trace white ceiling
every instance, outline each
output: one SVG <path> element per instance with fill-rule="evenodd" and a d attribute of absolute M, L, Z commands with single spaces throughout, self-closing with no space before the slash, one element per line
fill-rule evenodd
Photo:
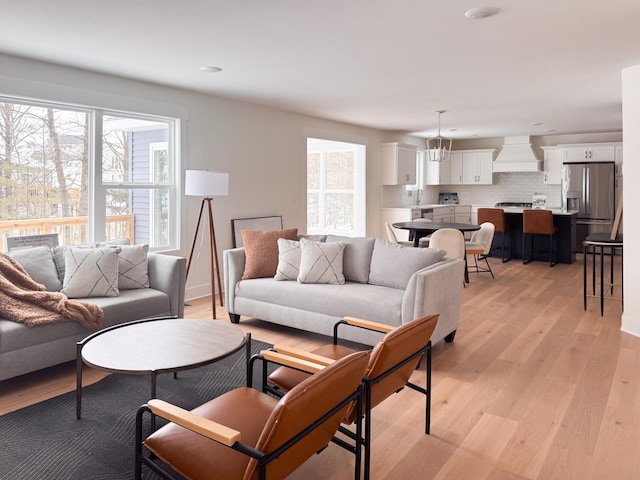
<path fill-rule="evenodd" d="M 461 0 L 191 0 L 187 1 L 163 0 L 1 0 L 0 52 L 249 101 L 277 108 L 360 125 L 432 136 L 437 129 L 437 109 L 448 110 L 442 117 L 442 134 L 455 138 L 551 134 L 621 131 L 622 127 L 620 70 L 640 63 L 640 0 L 492 0 L 490 4 Z M 499 8 L 497 16 L 471 21 L 463 15 L 468 9 L 486 6 Z M 198 69 L 205 64 L 223 67 L 222 73 L 206 74 Z"/>

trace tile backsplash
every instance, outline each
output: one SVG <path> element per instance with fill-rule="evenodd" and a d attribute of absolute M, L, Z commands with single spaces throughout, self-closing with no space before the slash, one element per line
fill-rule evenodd
<path fill-rule="evenodd" d="M 493 173 L 493 185 L 460 185 L 438 186 L 425 186 L 421 196 L 421 204 L 438 203 L 438 192 L 458 192 L 459 204 L 493 205 L 499 202 L 531 202 L 534 193 L 547 194 L 547 206 L 556 208 L 561 206 L 561 185 L 544 185 L 544 172 L 510 172 L 506 173 Z M 416 191 L 412 192 L 411 198 L 404 186 L 383 186 L 383 207 L 403 207 L 415 205 Z"/>

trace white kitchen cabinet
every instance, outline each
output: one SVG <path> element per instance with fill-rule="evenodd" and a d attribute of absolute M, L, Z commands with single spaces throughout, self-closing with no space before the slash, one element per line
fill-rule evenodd
<path fill-rule="evenodd" d="M 453 222 L 455 217 L 455 206 L 435 206 L 433 210 L 433 222 L 439 223 L 446 222 Z"/>
<path fill-rule="evenodd" d="M 382 181 L 383 185 L 412 185 L 416 184 L 416 169 L 417 147 L 412 145 L 406 145 L 395 142 L 391 143 L 386 143 L 382 144 Z"/>
<path fill-rule="evenodd" d="M 556 147 L 542 147 L 544 154 L 544 183 L 550 185 L 557 185 L 561 184 L 562 153 L 560 148 Z"/>
<path fill-rule="evenodd" d="M 426 182 L 427 185 L 446 185 L 451 184 L 451 161 L 437 162 L 432 162 L 427 159 L 425 160 Z M 426 154 L 425 157 L 429 157 Z"/>
<path fill-rule="evenodd" d="M 459 184 L 463 184 L 463 152 L 451 152 L 450 157 L 450 183 L 448 184 L 454 185 Z"/>
<path fill-rule="evenodd" d="M 562 162 L 568 162 L 613 161 L 615 160 L 615 155 L 616 143 L 600 143 L 596 144 L 586 144 L 560 145 L 562 156 Z"/>
<path fill-rule="evenodd" d="M 454 222 L 458 223 L 469 224 L 471 223 L 471 205 L 454 205 Z"/>
<path fill-rule="evenodd" d="M 462 152 L 463 184 L 493 184 L 493 150 L 489 151 L 466 151 Z"/>

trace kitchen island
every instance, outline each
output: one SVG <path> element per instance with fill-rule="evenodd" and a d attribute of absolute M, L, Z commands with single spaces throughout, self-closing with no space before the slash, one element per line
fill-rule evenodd
<path fill-rule="evenodd" d="M 568 264 L 575 262 L 575 254 L 573 247 L 575 243 L 577 211 L 564 211 L 560 209 L 552 209 L 554 223 L 558 228 L 557 239 L 558 243 L 557 250 L 557 262 Z M 510 227 L 509 233 L 506 234 L 505 241 L 505 250 L 511 245 L 511 258 L 516 259 L 523 259 L 523 253 L 522 236 L 523 222 L 522 208 L 503 208 L 505 215 L 505 221 Z M 536 250 L 543 249 L 547 252 L 549 245 L 549 238 L 540 235 L 535 238 Z M 499 249 L 501 244 L 500 236 L 494 236 L 492 247 L 492 256 L 501 257 Z M 548 262 L 548 253 L 542 253 L 533 252 L 533 259 Z"/>

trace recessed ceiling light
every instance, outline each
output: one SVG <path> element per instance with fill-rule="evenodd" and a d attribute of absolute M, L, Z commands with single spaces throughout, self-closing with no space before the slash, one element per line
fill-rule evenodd
<path fill-rule="evenodd" d="M 458 131 L 458 129 L 456 128 L 452 128 L 448 130 L 452 132 Z"/>
<path fill-rule="evenodd" d="M 202 72 L 211 73 L 217 73 L 222 71 L 222 68 L 215 66 L 203 66 L 199 68 Z"/>
<path fill-rule="evenodd" d="M 546 129 L 543 131 L 548 133 L 550 132 L 554 132 L 557 130 L 555 129 Z"/>
<path fill-rule="evenodd" d="M 533 122 L 528 124 L 531 126 L 540 126 L 544 124 L 541 122 Z"/>
<path fill-rule="evenodd" d="M 498 13 L 499 9 L 492 7 L 481 7 L 477 8 L 473 8 L 464 13 L 466 18 L 473 19 L 481 19 L 489 17 L 494 15 Z"/>

